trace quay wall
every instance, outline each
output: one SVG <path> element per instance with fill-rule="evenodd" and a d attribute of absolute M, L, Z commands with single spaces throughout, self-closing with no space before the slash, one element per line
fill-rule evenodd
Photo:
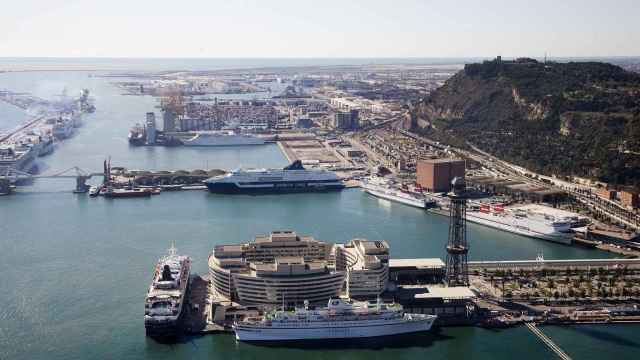
<path fill-rule="evenodd" d="M 640 257 L 633 259 L 576 259 L 554 260 L 516 260 L 494 261 L 469 261 L 468 266 L 469 270 L 512 268 L 536 268 L 540 267 L 551 268 L 565 268 L 569 267 L 574 268 L 605 267 L 629 267 L 640 268 Z"/>

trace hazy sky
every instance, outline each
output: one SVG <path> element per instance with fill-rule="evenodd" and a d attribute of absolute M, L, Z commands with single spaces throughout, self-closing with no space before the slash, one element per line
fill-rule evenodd
<path fill-rule="evenodd" d="M 411 0 L 322 0 L 316 1 L 294 0 L 233 1 L 200 0 L 5 0 L 0 13 L 0 56 L 53 56 L 158 57 L 418 57 L 511 56 L 543 56 L 546 51 L 553 56 L 640 56 L 640 1 L 636 0 L 568 0 L 506 1 L 484 0 L 449 1 Z"/>

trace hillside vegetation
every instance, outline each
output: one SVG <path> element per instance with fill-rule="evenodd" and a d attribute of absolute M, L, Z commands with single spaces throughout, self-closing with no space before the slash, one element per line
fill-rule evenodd
<path fill-rule="evenodd" d="M 468 142 L 496 156 L 545 174 L 570 175 L 593 178 L 616 184 L 640 185 L 640 75 L 610 64 L 595 62 L 567 63 L 541 63 L 531 59 L 520 59 L 508 62 L 496 60 L 477 64 L 469 64 L 428 97 L 413 107 L 410 126 L 414 131 L 425 132 L 434 137 L 460 145 Z"/>

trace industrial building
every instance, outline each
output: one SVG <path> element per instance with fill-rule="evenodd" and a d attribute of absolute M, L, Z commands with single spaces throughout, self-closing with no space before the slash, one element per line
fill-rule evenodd
<path fill-rule="evenodd" d="M 416 172 L 417 184 L 423 188 L 421 189 L 431 192 L 449 192 L 451 185 L 451 181 L 456 177 L 464 178 L 465 174 L 465 161 L 457 159 L 430 159 L 426 160 L 419 160 L 417 163 Z"/>
<path fill-rule="evenodd" d="M 335 129 L 346 130 L 358 129 L 360 125 L 359 124 L 359 109 L 353 109 L 349 111 L 340 111 L 336 112 L 334 117 L 333 126 Z"/>
<path fill-rule="evenodd" d="M 146 131 L 146 142 L 148 145 L 152 145 L 156 143 L 157 134 L 155 113 L 149 111 L 146 115 L 146 125 L 145 123 Z"/>

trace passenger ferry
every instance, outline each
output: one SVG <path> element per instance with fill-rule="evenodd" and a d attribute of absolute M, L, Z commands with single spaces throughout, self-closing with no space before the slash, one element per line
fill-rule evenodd
<path fill-rule="evenodd" d="M 572 223 L 571 219 L 558 217 L 524 208 L 507 208 L 501 203 L 496 204 L 483 203 L 479 204 L 469 204 L 466 214 L 467 221 L 530 237 L 551 241 L 568 245 L 572 243 L 573 235 L 571 228 Z"/>
<path fill-rule="evenodd" d="M 184 309 L 185 296 L 188 290 L 191 261 L 189 257 L 176 254 L 176 249 L 172 246 L 169 250 L 168 254 L 160 259 L 156 266 L 153 277 L 145 302 L 145 309 L 144 322 L 147 335 L 153 337 L 171 337 L 179 334 L 181 328 Z"/>
<path fill-rule="evenodd" d="M 395 188 L 389 180 L 379 177 L 372 177 L 361 180 L 361 188 L 367 193 L 380 198 L 419 208 L 424 209 L 435 204 L 435 201 L 428 199 L 423 195 L 415 193 L 411 193 L 405 190 Z"/>
<path fill-rule="evenodd" d="M 326 170 L 308 170 L 304 168 L 301 161 L 297 160 L 291 164 L 281 169 L 242 169 L 233 171 L 227 174 L 213 177 L 206 180 L 205 183 L 210 192 L 215 193 L 238 194 L 304 192 L 342 190 L 345 186 L 341 179 L 333 172 Z"/>
<path fill-rule="evenodd" d="M 237 341 L 284 341 L 334 339 L 365 338 L 397 335 L 411 333 L 422 332 L 430 330 L 437 316 L 425 314 L 409 314 L 404 312 L 402 306 L 397 304 L 377 304 L 361 303 L 357 304 L 339 299 L 330 299 L 326 308 L 318 310 L 309 310 L 307 302 L 303 308 L 291 312 L 283 311 L 273 311 L 262 317 L 243 320 L 234 322 L 233 327 Z"/>

